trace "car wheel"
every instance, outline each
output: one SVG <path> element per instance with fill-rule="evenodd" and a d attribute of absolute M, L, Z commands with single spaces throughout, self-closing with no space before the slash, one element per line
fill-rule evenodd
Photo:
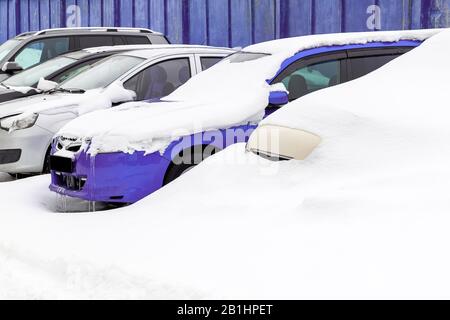
<path fill-rule="evenodd" d="M 200 162 L 191 161 L 176 161 L 172 162 L 164 178 L 164 185 L 166 185 L 192 169 Z M 189 159 L 199 159 L 201 163 L 204 160 L 210 156 L 214 154 L 220 150 L 211 146 L 201 146 L 200 151 L 198 148 L 186 150 L 181 153 L 178 157 L 178 160 L 182 159 L 185 155 L 190 153 Z"/>
<path fill-rule="evenodd" d="M 46 174 L 50 173 L 50 158 L 51 148 L 49 148 L 46 153 L 44 161 L 42 174 Z"/>

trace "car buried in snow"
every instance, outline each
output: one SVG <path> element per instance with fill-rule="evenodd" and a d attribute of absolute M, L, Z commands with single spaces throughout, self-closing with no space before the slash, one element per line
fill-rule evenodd
<path fill-rule="evenodd" d="M 63 82 L 54 88 L 42 94 L 14 100 L 0 104 L 0 171 L 12 174 L 36 174 L 49 171 L 49 159 L 51 142 L 55 133 L 68 122 L 81 115 L 95 110 L 109 108 L 122 102 L 158 99 L 172 92 L 195 75 L 211 66 L 236 50 L 203 46 L 175 45 L 152 45 L 147 48 L 122 52 L 99 61 L 83 72 Z"/>
<path fill-rule="evenodd" d="M 310 36 L 277 40 L 250 46 L 232 55 L 208 70 L 192 79 L 170 95 L 157 102 L 136 104 L 132 103 L 108 110 L 95 112 L 76 119 L 65 126 L 54 139 L 50 164 L 51 170 L 51 190 L 60 194 L 87 200 L 115 203 L 134 203 L 174 180 L 211 155 L 234 143 L 247 142 L 251 134 L 261 120 L 289 102 L 316 91 L 356 79 L 375 70 L 419 45 L 441 30 L 408 31 L 342 34 Z M 303 132 L 303 137 L 312 143 L 310 148 L 297 156 L 306 156 L 321 139 Z"/>

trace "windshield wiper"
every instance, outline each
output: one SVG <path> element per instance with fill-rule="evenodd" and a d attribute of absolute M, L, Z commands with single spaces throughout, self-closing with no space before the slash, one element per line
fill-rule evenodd
<path fill-rule="evenodd" d="M 3 83 L 0 83 L 1 86 L 7 89 L 9 89 L 11 88 Z"/>
<path fill-rule="evenodd" d="M 83 89 L 75 88 L 65 89 L 67 88 L 63 88 L 59 87 L 61 88 L 56 88 L 49 91 L 49 93 L 60 92 L 76 94 L 77 93 L 85 93 L 85 90 Z"/>

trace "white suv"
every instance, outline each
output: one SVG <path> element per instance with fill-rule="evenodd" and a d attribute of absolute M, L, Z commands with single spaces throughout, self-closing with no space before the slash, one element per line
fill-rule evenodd
<path fill-rule="evenodd" d="M 99 109 L 104 109 L 126 101 L 158 99 L 169 94 L 199 72 L 208 68 L 235 51 L 231 49 L 181 45 L 153 45 L 147 49 L 135 50 L 111 56 L 91 66 L 91 68 L 43 94 L 0 104 L 0 172 L 6 172 L 12 174 L 30 174 L 48 172 L 48 158 L 50 150 L 51 141 L 55 133 L 68 122 L 82 114 Z"/>

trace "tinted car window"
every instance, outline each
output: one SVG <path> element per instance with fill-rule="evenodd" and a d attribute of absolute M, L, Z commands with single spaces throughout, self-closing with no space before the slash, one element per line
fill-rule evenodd
<path fill-rule="evenodd" d="M 363 76 L 381 67 L 387 63 L 391 61 L 400 56 L 401 55 L 381 55 L 379 56 L 375 56 L 352 58 L 348 59 L 350 71 L 350 78 L 355 79 Z"/>
<path fill-rule="evenodd" d="M 96 47 L 105 46 L 112 46 L 113 44 L 113 37 L 111 36 L 79 36 L 80 49 Z"/>
<path fill-rule="evenodd" d="M 133 45 L 146 44 L 150 44 L 150 40 L 147 37 L 143 36 L 124 36 L 125 40 L 126 40 L 127 44 Z"/>
<path fill-rule="evenodd" d="M 190 64 L 189 58 L 180 58 L 161 62 L 151 66 L 136 75 L 124 83 L 124 87 L 135 92 L 137 96 L 137 100 L 145 100 L 161 98 L 168 95 L 190 79 L 191 75 Z"/>
<path fill-rule="evenodd" d="M 98 59 L 93 59 L 77 65 L 70 68 L 59 74 L 51 79 L 49 80 L 59 83 L 63 82 L 69 79 L 74 77 L 82 72 L 91 68 L 91 65 L 95 64 L 97 62 L 103 58 L 96 58 Z"/>
<path fill-rule="evenodd" d="M 203 71 L 208 69 L 223 59 L 223 57 L 201 57 L 201 63 L 202 69 Z"/>
<path fill-rule="evenodd" d="M 48 60 L 61 54 L 65 53 L 69 51 L 69 37 L 58 37 L 56 38 L 52 38 L 39 40 L 31 42 L 24 47 L 16 56 L 14 60 L 16 62 L 23 68 L 26 69 L 32 66 L 37 64 Z"/>
<path fill-rule="evenodd" d="M 340 60 L 335 60 L 331 61 L 327 61 L 314 64 L 298 69 L 281 80 L 289 92 L 289 100 L 291 101 L 299 98 L 309 93 L 341 83 L 341 75 Z"/>

